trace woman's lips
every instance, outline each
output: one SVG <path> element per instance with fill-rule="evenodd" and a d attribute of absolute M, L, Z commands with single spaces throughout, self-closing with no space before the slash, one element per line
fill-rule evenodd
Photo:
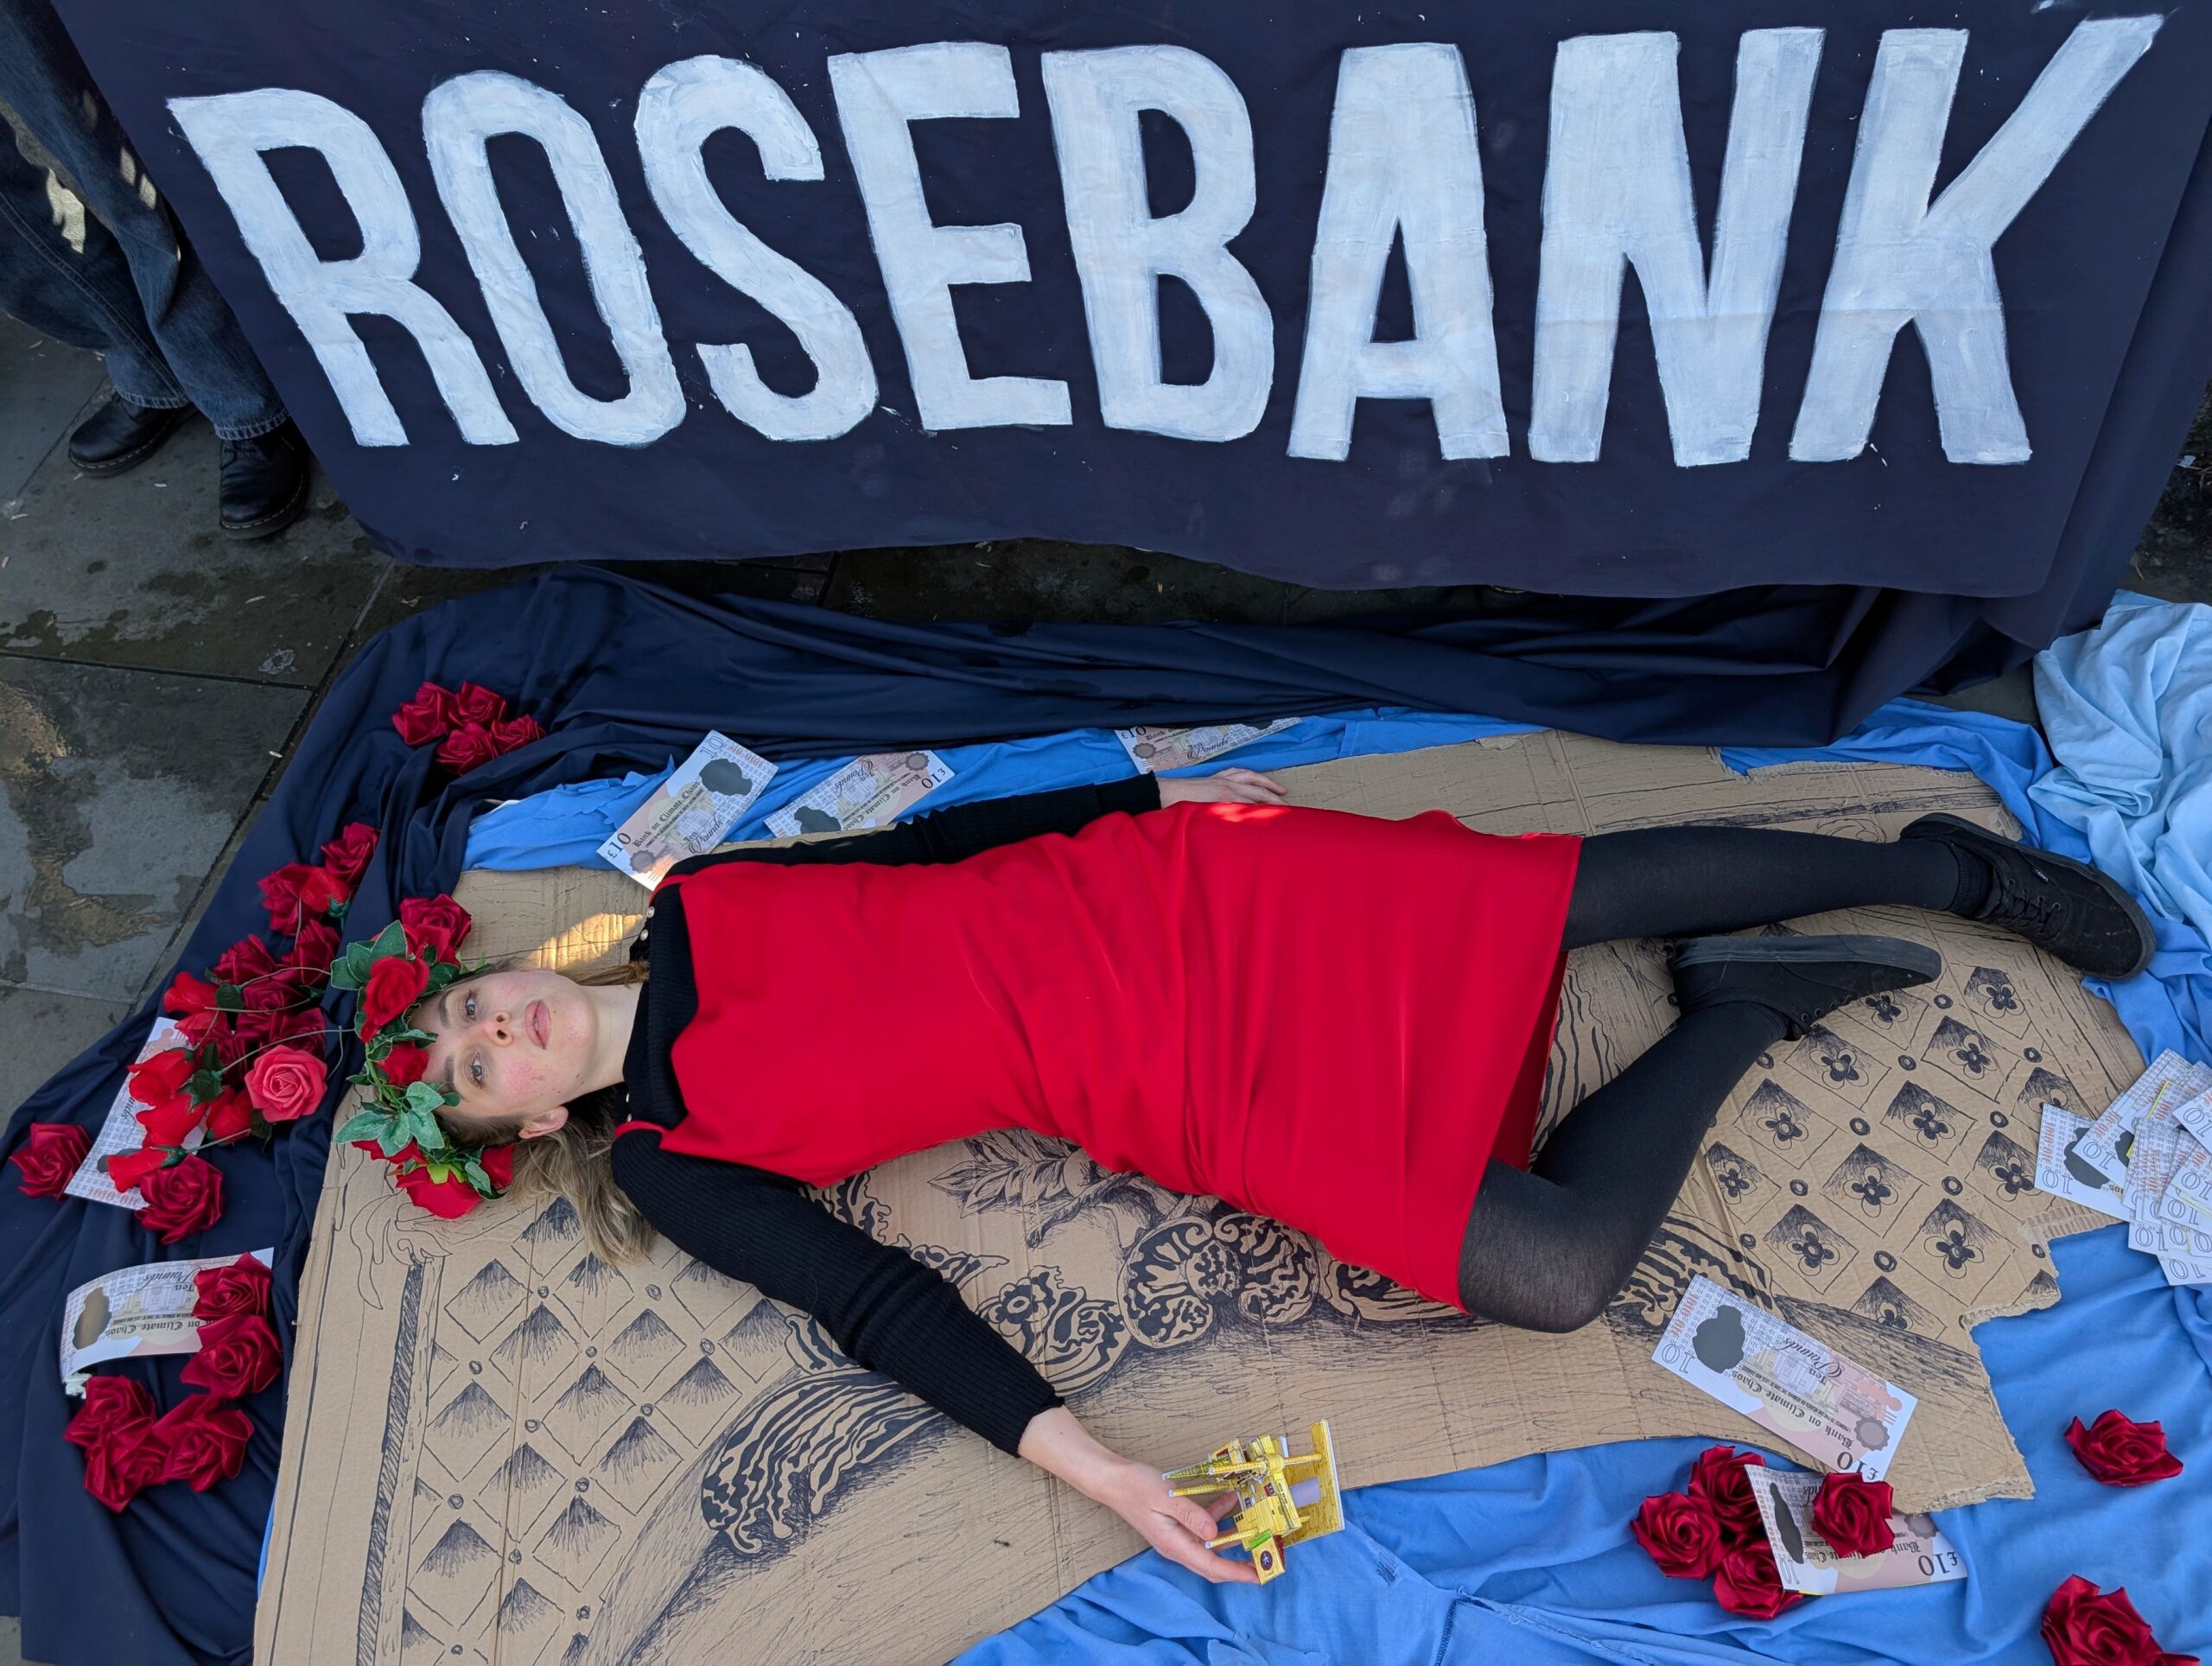
<path fill-rule="evenodd" d="M 528 1008 L 527 1020 L 530 1033 L 534 1042 L 542 1051 L 548 1046 L 550 1040 L 550 1017 L 543 1002 L 532 1002 Z"/>

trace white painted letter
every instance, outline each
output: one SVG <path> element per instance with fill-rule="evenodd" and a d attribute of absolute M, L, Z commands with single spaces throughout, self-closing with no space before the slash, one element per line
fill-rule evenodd
<path fill-rule="evenodd" d="M 589 124 L 554 92 L 503 72 L 480 71 L 454 78 L 435 87 L 425 99 L 422 120 L 433 175 L 518 378 L 549 421 L 575 437 L 629 447 L 648 443 L 681 422 L 686 406 L 646 279 L 642 253 L 626 219 Z M 593 298 L 629 379 L 629 391 L 615 400 L 599 400 L 578 390 L 568 372 L 531 275 L 520 254 L 493 180 L 486 147 L 490 137 L 522 134 L 543 149 L 581 253 Z"/>
<path fill-rule="evenodd" d="M 412 281 L 421 258 L 417 225 L 402 185 L 378 137 L 359 117 L 327 99 L 307 92 L 273 87 L 221 95 L 172 99 L 168 106 L 236 219 L 243 242 L 260 264 L 271 289 L 315 353 L 361 447 L 408 444 L 408 436 L 348 315 L 372 314 L 392 319 L 411 333 L 466 442 L 480 445 L 512 443 L 517 438 L 472 342 L 442 305 Z M 313 149 L 323 157 L 361 232 L 360 254 L 328 262 L 319 258 L 262 158 L 268 149 Z"/>
<path fill-rule="evenodd" d="M 1020 111 L 1009 54 L 1003 47 L 979 42 L 940 42 L 829 59 L 829 68 L 844 137 L 866 208 L 872 238 L 905 350 L 922 427 L 932 430 L 998 425 L 1059 425 L 1072 421 L 1068 390 L 1059 380 L 1010 377 L 970 378 L 951 302 L 951 285 L 1027 283 L 1031 274 L 1020 226 L 938 226 L 930 219 L 909 123 L 957 118 L 1014 118 Z"/>
<path fill-rule="evenodd" d="M 1499 386 L 1474 105 L 1458 49 L 1443 44 L 1414 43 L 1347 50 L 1341 59 L 1325 185 L 1313 258 L 1307 326 L 1288 455 L 1339 461 L 1348 455 L 1356 402 L 1363 397 L 1430 400 L 1444 458 L 1504 456 L 1510 448 Z M 1415 328 L 1412 340 L 1377 343 L 1372 335 L 1388 258 L 1395 238 L 1402 237 Z"/>
<path fill-rule="evenodd" d="M 1104 50 L 1046 53 L 1042 62 L 1072 247 L 1080 277 L 1104 424 L 1197 441 L 1225 442 L 1250 433 L 1263 414 L 1273 377 L 1273 320 L 1253 278 L 1225 246 L 1249 221 L 1255 202 L 1253 142 L 1247 107 L 1230 79 L 1210 60 L 1180 47 L 1146 45 Z M 1163 274 L 1186 283 L 1207 315 L 1213 340 L 1212 369 L 1203 385 L 1171 385 L 1162 379 L 1157 282 Z M 1188 207 L 1165 219 L 1150 215 L 1139 116 L 1147 108 L 1166 113 L 1183 129 L 1191 146 L 1196 184 Z"/>
<path fill-rule="evenodd" d="M 1735 92 L 1715 224 L 1709 284 L 1698 227 L 1676 71 L 1677 37 L 1662 32 L 1583 36 L 1559 43 L 1552 86 L 1529 452 L 1538 461 L 1590 461 L 1599 458 L 1610 390 L 1625 264 L 1634 264 L 1644 298 L 1677 466 L 1739 462 L 1748 457 L 1758 420 L 1768 335 L 1779 288 L 1821 33 L 1811 28 L 1747 31 L 1739 42 Z"/>
<path fill-rule="evenodd" d="M 1929 200 L 1967 35 L 1964 30 L 1898 29 L 1883 34 L 1862 118 L 1808 378 L 1789 450 L 1796 461 L 1848 461 L 1866 445 L 1897 332 L 1910 320 L 1927 354 L 1943 453 L 1954 463 L 2004 464 L 2026 461 L 2031 450 L 2009 373 L 2003 312 L 1992 249 L 2131 66 L 2147 50 L 2163 19 L 2155 16 L 2086 21 L 2076 27 L 1999 130 L 1931 205 Z"/>
<path fill-rule="evenodd" d="M 648 188 L 665 220 L 696 258 L 732 287 L 752 297 L 790 329 L 817 368 L 816 385 L 802 396 L 779 395 L 762 383 L 746 345 L 701 345 L 696 348 L 716 397 L 733 415 L 772 440 L 815 441 L 840 437 L 859 423 L 876 404 L 877 383 L 859 327 L 851 312 L 817 278 L 767 246 L 731 215 L 709 181 L 701 149 L 707 137 L 726 127 L 742 131 L 757 145 L 766 179 L 821 181 L 824 172 L 817 142 L 790 99 L 763 70 L 726 57 L 703 56 L 667 65 L 650 79 L 640 97 L 635 128 Z"/>

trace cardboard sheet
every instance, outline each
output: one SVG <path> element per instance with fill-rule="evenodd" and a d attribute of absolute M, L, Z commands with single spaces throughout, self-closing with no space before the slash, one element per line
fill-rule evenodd
<path fill-rule="evenodd" d="M 2142 1067 L 2126 1032 L 2065 969 L 1998 932 L 1907 909 L 1875 909 L 1789 923 L 1789 931 L 1885 932 L 1935 943 L 1946 963 L 1936 985 L 1862 1003 L 1759 1061 L 1726 1107 L 1663 1231 L 1602 1321 L 1567 1338 L 1526 1334 L 1445 1313 L 1255 1217 L 1100 1169 L 1072 1148 L 1020 1134 L 988 1135 L 890 1163 L 824 1195 L 847 1219 L 925 1255 L 1053 1378 L 1103 1440 L 1168 1467 L 1236 1435 L 1332 1420 L 1346 1485 L 1364 1485 L 1624 1438 L 1692 1434 L 1749 1444 L 1759 1432 L 1649 1360 L 1677 1298 L 1703 1272 L 1920 1396 L 1890 1477 L 1901 1510 L 1924 1510 L 2031 1491 L 1967 1327 L 2056 1300 L 2046 1241 L 2102 1219 L 2033 1186 L 2037 1106 L 2100 1107 Z M 333 1158 L 303 1289 L 274 1538 L 257 1625 L 261 1660 L 650 1666 L 696 1660 L 933 1662 L 1030 1612 L 1141 1546 L 1116 1519 L 843 1360 L 812 1324 L 664 1246 L 646 1262 L 616 1269 L 590 1255 L 566 1205 L 507 1200 L 448 1225 L 403 1205 L 365 1157 Z M 1548 734 L 1289 771 L 1296 799 L 1395 817 L 1442 804 L 1484 830 L 1596 831 L 1699 820 L 1879 838 L 1936 808 L 2005 826 L 1992 795 L 1970 776 L 1847 764 L 1730 775 L 1707 749 L 1629 747 Z M 617 872 L 467 875 L 460 894 L 479 919 L 472 951 L 577 968 L 619 955 L 646 897 Z M 1545 1095 L 1547 1127 L 1664 1029 L 1669 989 L 1656 943 L 1620 943 L 1574 955 Z"/>

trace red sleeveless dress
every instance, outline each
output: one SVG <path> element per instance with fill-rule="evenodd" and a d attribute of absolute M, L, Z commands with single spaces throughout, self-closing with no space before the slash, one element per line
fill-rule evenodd
<path fill-rule="evenodd" d="M 1488 1158 L 1526 1165 L 1560 995 L 1562 932 L 1580 843 L 1571 836 L 1483 836 L 1439 811 L 1397 822 L 1322 810 L 1189 804 L 1010 843 L 952 864 L 785 866 L 732 862 L 679 876 L 699 1003 L 671 1054 L 688 1112 L 663 1147 L 826 1185 L 893 1158 L 994 1128 L 1019 1127 L 1075 1141 L 1105 1167 L 1223 1199 L 1313 1234 L 1335 1256 L 1456 1307 L 1459 1241 Z"/>

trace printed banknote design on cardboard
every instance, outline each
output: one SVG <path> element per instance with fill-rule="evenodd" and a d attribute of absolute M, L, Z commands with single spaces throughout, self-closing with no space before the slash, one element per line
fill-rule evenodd
<path fill-rule="evenodd" d="M 1109 1442 L 1166 1463 L 1230 1428 L 1287 1428 L 1325 1407 L 1339 1429 L 1347 1486 L 1615 1439 L 1688 1433 L 1745 1443 L 1772 1438 L 1651 1363 L 1681 1297 L 1700 1275 L 1918 1398 L 1888 1476 L 1908 1511 L 2031 1491 L 1966 1326 L 2055 1300 L 2046 1238 L 2102 1220 L 2034 1186 L 2040 1105 L 2093 1115 L 2142 1068 L 2123 1030 L 2064 970 L 1993 932 L 1900 909 L 1793 921 L 1788 930 L 1890 931 L 1937 944 L 1947 968 L 1934 985 L 1864 1003 L 1760 1060 L 1724 1110 L 1669 1222 L 1602 1322 L 1567 1338 L 1512 1332 L 1446 1313 L 1256 1216 L 1102 1169 L 1076 1149 L 1024 1134 L 991 1134 L 890 1163 L 823 1195 L 844 1219 L 923 1255 L 1049 1374 Z M 940 1661 L 1139 1548 L 1121 1525 L 842 1358 L 812 1324 L 664 1246 L 646 1262 L 615 1269 L 591 1256 L 566 1205 L 490 1206 L 450 1226 L 404 1210 L 371 1167 L 334 1161 L 302 1301 L 301 1342 L 258 1644 L 262 1658 L 658 1666 L 709 1656 L 741 1631 L 761 1659 Z M 1554 734 L 1287 772 L 1299 800 L 1399 816 L 1440 804 L 1491 831 L 1584 830 L 1699 818 L 1876 836 L 1935 808 L 2002 819 L 1978 783 L 1929 771 L 1853 766 L 1731 777 L 1704 751 L 1618 747 Z M 1605 944 L 1572 957 L 1547 1092 L 1547 1126 L 1664 1029 L 1669 986 L 1656 944 Z M 619 874 L 573 869 L 464 880 L 484 953 L 538 950 L 572 965 L 616 954 L 646 899 Z"/>

